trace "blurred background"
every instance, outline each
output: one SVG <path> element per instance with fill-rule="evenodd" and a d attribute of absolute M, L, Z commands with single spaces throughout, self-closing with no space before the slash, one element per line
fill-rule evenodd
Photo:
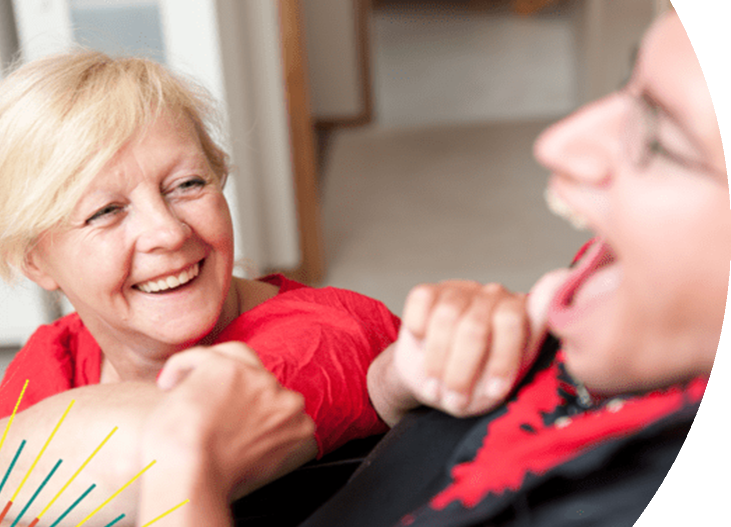
<path fill-rule="evenodd" d="M 0 57 L 5 73 L 13 60 L 26 61 L 79 44 L 115 54 L 143 54 L 199 81 L 220 101 L 224 132 L 220 139 L 231 154 L 236 170 L 226 191 L 233 208 L 238 256 L 250 274 L 280 271 L 307 283 L 347 288 L 380 299 L 399 315 L 408 290 L 418 283 L 454 278 L 501 282 L 513 290 L 527 290 L 543 272 L 566 264 L 587 236 L 548 214 L 542 198 L 547 173 L 532 160 L 532 143 L 540 131 L 581 104 L 614 90 L 628 77 L 632 55 L 647 24 L 669 3 L 665 0 L 0 0 Z M 50 322 L 71 307 L 23 280 L 14 286 L 0 285 L 0 369 L 40 324 Z"/>

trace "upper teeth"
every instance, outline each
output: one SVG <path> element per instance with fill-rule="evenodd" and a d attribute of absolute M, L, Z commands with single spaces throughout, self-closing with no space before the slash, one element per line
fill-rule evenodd
<path fill-rule="evenodd" d="M 546 189 L 544 194 L 545 200 L 550 211 L 560 217 L 566 220 L 577 230 L 588 230 L 588 220 L 583 216 L 574 210 L 554 191 L 550 187 Z"/>
<path fill-rule="evenodd" d="M 199 274 L 199 264 L 197 263 L 176 275 L 172 275 L 162 278 L 138 284 L 136 287 L 140 290 L 147 293 L 163 291 L 175 288 L 188 282 L 194 278 Z"/>

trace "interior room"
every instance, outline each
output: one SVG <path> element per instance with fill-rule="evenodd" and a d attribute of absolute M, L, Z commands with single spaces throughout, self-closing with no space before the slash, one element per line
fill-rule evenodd
<path fill-rule="evenodd" d="M 367 13 L 373 107 L 373 120 L 365 126 L 338 126 L 328 138 L 322 170 L 322 200 L 327 269 L 325 284 L 353 289 L 382 300 L 398 314 L 409 291 L 415 284 L 454 278 L 499 282 L 514 290 L 527 291 L 544 271 L 566 265 L 587 237 L 547 211 L 542 194 L 548 173 L 533 160 L 532 144 L 541 131 L 597 92 L 607 92 L 617 87 L 630 68 L 632 50 L 652 13 L 652 2 L 606 2 L 602 5 L 581 0 L 548 2 L 529 13 L 517 11 L 514 1 L 442 1 L 378 0 Z M 596 38 L 586 38 L 587 24 L 602 26 L 603 64 L 614 64 L 615 74 L 592 85 L 586 62 Z"/>
<path fill-rule="evenodd" d="M 532 143 L 541 130 L 585 101 L 611 91 L 626 78 L 634 48 L 661 0 L 317 0 L 241 3 L 231 0 L 58 0 L 40 3 L 0 0 L 0 58 L 5 68 L 21 54 L 26 61 L 77 42 L 113 53 L 144 53 L 198 79 L 223 103 L 236 173 L 227 186 L 237 232 L 238 257 L 261 272 L 292 269 L 308 258 L 299 184 L 294 184 L 298 159 L 307 159 L 316 133 L 320 139 L 314 176 L 308 183 L 315 206 L 308 220 L 319 237 L 320 272 L 302 275 L 315 285 L 348 288 L 379 299 L 398 315 L 408 292 L 415 284 L 453 278 L 501 282 L 510 289 L 526 291 L 544 271 L 565 265 L 587 237 L 548 213 L 542 195 L 547 173 L 532 160 Z M 71 309 L 22 279 L 13 287 L 0 285 L 0 365 L 7 363 L 36 327 Z M 295 145 L 296 131 L 305 132 L 305 141 Z"/>

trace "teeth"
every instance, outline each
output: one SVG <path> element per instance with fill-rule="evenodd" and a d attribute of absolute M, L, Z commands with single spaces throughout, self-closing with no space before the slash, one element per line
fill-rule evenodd
<path fill-rule="evenodd" d="M 199 264 L 197 263 L 176 275 L 172 275 L 156 280 L 150 281 L 136 285 L 137 289 L 147 293 L 170 290 L 185 284 L 194 278 L 199 274 Z"/>
<path fill-rule="evenodd" d="M 586 218 L 575 211 L 555 192 L 548 188 L 545 189 L 544 196 L 545 200 L 550 211 L 554 214 L 566 220 L 577 230 L 588 230 L 588 221 Z"/>

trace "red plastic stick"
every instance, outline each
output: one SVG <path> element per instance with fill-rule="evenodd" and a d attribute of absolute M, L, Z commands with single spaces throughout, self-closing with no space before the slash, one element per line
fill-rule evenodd
<path fill-rule="evenodd" d="M 4 519 L 9 510 L 12 505 L 13 502 L 12 501 L 8 501 L 8 502 L 0 514 L 0 523 Z"/>

